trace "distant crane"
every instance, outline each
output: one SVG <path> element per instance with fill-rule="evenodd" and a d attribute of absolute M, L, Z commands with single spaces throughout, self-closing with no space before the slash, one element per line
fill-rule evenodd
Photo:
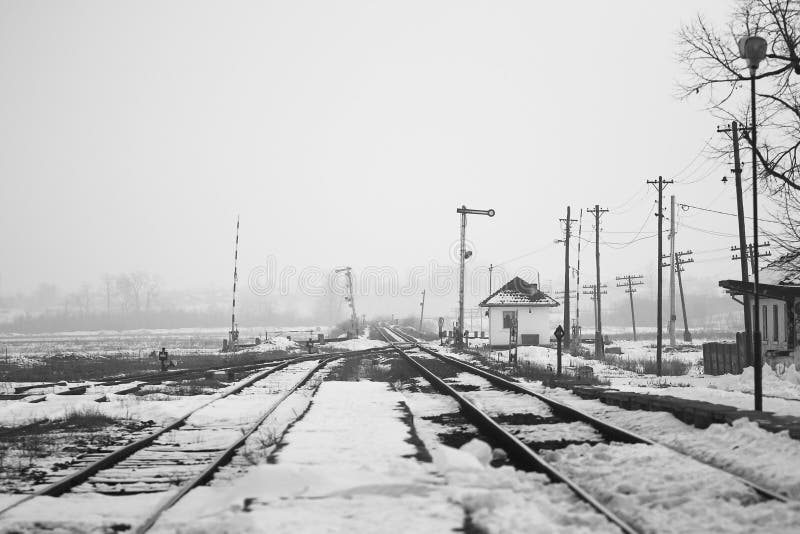
<path fill-rule="evenodd" d="M 350 266 L 334 270 L 337 273 L 345 273 L 348 286 L 348 294 L 344 299 L 348 302 L 351 309 L 351 325 L 356 337 L 359 337 L 359 323 L 354 302 L 354 298 L 352 276 L 352 270 Z"/>

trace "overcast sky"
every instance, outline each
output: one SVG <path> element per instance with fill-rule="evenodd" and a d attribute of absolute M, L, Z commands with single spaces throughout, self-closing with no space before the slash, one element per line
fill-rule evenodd
<path fill-rule="evenodd" d="M 558 217 L 596 204 L 612 210 L 603 217 L 604 242 L 623 243 L 656 231 L 652 205 L 657 195 L 643 183 L 660 175 L 689 183 L 667 188 L 682 203 L 735 212 L 733 185 L 719 182 L 729 167 L 696 156 L 715 134 L 717 122 L 695 102 L 677 101 L 675 81 L 682 71 L 675 58 L 676 31 L 701 9 L 711 20 L 724 22 L 730 3 L 721 1 L 604 2 L 452 1 L 119 2 L 0 0 L 0 196 L 1 292 L 25 291 L 45 281 L 69 288 L 84 282 L 97 283 L 102 273 L 142 269 L 158 274 L 166 287 L 187 287 L 229 284 L 236 215 L 241 214 L 240 269 L 244 273 L 273 256 L 280 267 L 392 266 L 402 271 L 434 261 L 449 265 L 449 252 L 458 235 L 457 205 L 496 210 L 496 218 L 471 217 L 467 235 L 474 244 L 473 268 L 540 251 L 503 266 L 510 272 L 531 266 L 556 283 L 563 273 L 563 247 L 551 243 L 560 236 Z M 725 259 L 736 237 L 711 235 L 682 225 L 676 246 L 700 253 L 686 276 L 736 276 L 737 264 Z M 632 272 L 655 275 L 656 240 L 650 237 L 620 249 L 601 247 L 604 278 Z M 735 218 L 689 210 L 681 213 L 683 222 L 701 230 L 736 234 Z M 594 247 L 583 246 L 582 261 L 591 262 Z M 590 221 L 584 216 L 584 236 L 591 237 Z"/>

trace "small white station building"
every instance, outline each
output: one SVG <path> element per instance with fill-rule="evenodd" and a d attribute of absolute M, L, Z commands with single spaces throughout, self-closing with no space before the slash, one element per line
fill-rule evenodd
<path fill-rule="evenodd" d="M 503 347 L 509 345 L 511 327 L 516 320 L 518 327 L 517 345 L 539 345 L 548 343 L 553 331 L 550 321 L 551 308 L 559 306 L 558 302 L 543 292 L 539 290 L 537 284 L 528 283 L 519 277 L 515 277 L 479 304 L 480 307 L 488 309 L 489 325 L 489 344 L 493 347 Z"/>

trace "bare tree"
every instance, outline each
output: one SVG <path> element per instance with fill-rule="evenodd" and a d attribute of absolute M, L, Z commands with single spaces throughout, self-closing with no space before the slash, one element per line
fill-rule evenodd
<path fill-rule="evenodd" d="M 758 105 L 757 116 L 759 129 L 757 155 L 760 165 L 762 186 L 772 193 L 788 191 L 793 194 L 800 192 L 800 162 L 797 157 L 800 146 L 800 96 L 797 76 L 800 72 L 800 59 L 798 55 L 800 15 L 800 2 L 796 0 L 739 0 L 726 27 L 721 29 L 713 27 L 700 15 L 691 23 L 682 27 L 679 33 L 678 59 L 686 69 L 685 77 L 679 81 L 680 96 L 685 99 L 697 97 L 704 98 L 709 110 L 717 117 L 726 122 L 734 120 L 746 125 L 751 114 L 749 108 L 749 73 L 744 60 L 740 59 L 737 42 L 740 37 L 757 34 L 768 41 L 767 60 L 757 73 Z M 747 129 L 743 136 L 752 145 Z"/>
<path fill-rule="evenodd" d="M 117 276 L 115 280 L 116 290 L 120 297 L 121 306 L 123 313 L 127 313 L 132 308 L 134 297 L 133 298 L 132 284 L 129 275 L 123 273 Z"/>
<path fill-rule="evenodd" d="M 154 275 L 149 275 L 146 279 L 144 286 L 145 296 L 145 309 L 149 311 L 150 310 L 158 295 L 159 285 L 157 277 Z"/>
<path fill-rule="evenodd" d="M 759 186 L 767 191 L 777 208 L 772 212 L 780 224 L 779 232 L 766 232 L 783 254 L 769 264 L 786 272 L 793 272 L 793 265 L 800 265 L 800 219 L 797 214 L 800 207 L 800 161 L 797 154 L 800 149 L 800 86 L 798 80 L 800 65 L 798 50 L 800 43 L 800 0 L 739 0 L 725 29 L 715 28 L 700 16 L 680 30 L 678 57 L 686 69 L 685 76 L 679 83 L 682 98 L 703 98 L 712 114 L 725 122 L 735 121 L 747 125 L 751 116 L 749 82 L 750 74 L 745 61 L 739 57 L 737 40 L 744 36 L 759 35 L 768 41 L 767 59 L 757 72 L 757 107 L 758 144 L 756 155 L 759 162 Z M 730 154 L 730 146 L 720 146 L 716 151 L 719 156 Z M 753 149 L 749 129 L 744 129 L 743 136 Z"/>
<path fill-rule="evenodd" d="M 144 296 L 149 279 L 148 273 L 141 271 L 136 271 L 129 274 L 128 278 L 130 282 L 130 289 L 133 299 L 134 308 L 137 312 L 142 310 L 142 299 Z"/>
<path fill-rule="evenodd" d="M 89 284 L 83 283 L 75 295 L 76 303 L 82 315 L 86 315 L 89 313 L 91 305 L 91 292 Z"/>
<path fill-rule="evenodd" d="M 114 290 L 114 285 L 115 279 L 113 275 L 107 273 L 102 276 L 103 286 L 105 291 L 107 307 L 107 314 L 111 315 L 111 304 L 112 294 Z"/>

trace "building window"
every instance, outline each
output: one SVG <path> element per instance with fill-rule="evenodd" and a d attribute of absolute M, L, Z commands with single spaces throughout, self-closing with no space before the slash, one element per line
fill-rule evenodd
<path fill-rule="evenodd" d="M 503 328 L 505 329 L 512 328 L 516 314 L 516 311 L 503 311 Z"/>
<path fill-rule="evenodd" d="M 768 336 L 768 324 L 767 309 L 768 311 L 767 305 L 762 305 L 761 319 L 762 319 L 762 341 L 768 341 L 769 337 Z"/>
<path fill-rule="evenodd" d="M 778 342 L 779 340 L 779 315 L 778 306 L 776 303 L 773 307 L 773 341 Z"/>

